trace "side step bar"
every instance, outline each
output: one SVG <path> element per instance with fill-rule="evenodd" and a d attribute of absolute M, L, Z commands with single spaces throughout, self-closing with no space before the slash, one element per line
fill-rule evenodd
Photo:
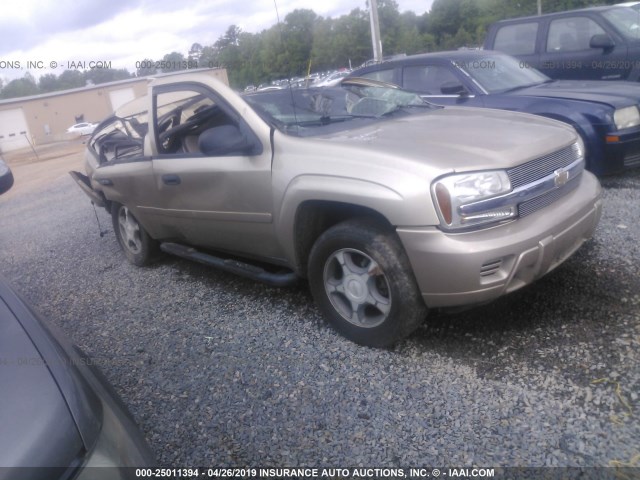
<path fill-rule="evenodd" d="M 297 275 L 293 272 L 273 273 L 269 272 L 258 266 L 231 259 L 225 259 L 201 252 L 193 248 L 179 244 L 173 243 L 162 243 L 160 247 L 162 251 L 174 255 L 190 260 L 247 278 L 255 280 L 272 286 L 281 287 L 290 286 L 296 283 L 298 279 Z"/>

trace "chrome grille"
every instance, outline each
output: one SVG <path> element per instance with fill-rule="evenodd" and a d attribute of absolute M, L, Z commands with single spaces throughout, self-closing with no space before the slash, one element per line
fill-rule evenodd
<path fill-rule="evenodd" d="M 518 207 L 518 212 L 520 217 L 523 217 L 535 212 L 549 205 L 576 188 L 579 184 L 582 175 L 579 175 L 560 188 L 552 190 L 544 194 L 522 203 Z"/>
<path fill-rule="evenodd" d="M 578 159 L 580 155 L 579 147 L 577 142 L 569 146 L 545 156 L 530 161 L 506 171 L 514 189 L 532 182 L 551 174 L 557 169 L 565 167 L 569 165 Z"/>

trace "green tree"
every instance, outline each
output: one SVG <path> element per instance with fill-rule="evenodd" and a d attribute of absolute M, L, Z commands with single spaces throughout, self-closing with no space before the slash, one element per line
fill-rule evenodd
<path fill-rule="evenodd" d="M 396 40 L 396 45 L 395 49 L 392 53 L 405 53 L 409 55 L 428 52 L 429 49 L 425 42 L 425 37 L 419 33 L 418 29 L 415 25 L 414 27 L 403 29 L 400 31 Z"/>
<path fill-rule="evenodd" d="M 219 49 L 213 46 L 205 46 L 202 50 L 199 57 L 199 65 L 203 68 L 212 68 L 220 66 Z"/>
<path fill-rule="evenodd" d="M 291 72 L 295 75 L 306 75 L 308 69 L 309 63 L 312 59 L 311 54 L 313 46 L 314 34 L 314 26 L 319 17 L 311 10 L 307 9 L 297 9 L 285 16 L 283 32 L 283 36 L 285 43 L 286 52 L 290 59 Z"/>
<path fill-rule="evenodd" d="M 188 60 L 191 65 L 195 65 L 198 64 L 203 48 L 203 46 L 199 43 L 193 43 L 188 53 Z"/>
<path fill-rule="evenodd" d="M 260 66 L 260 70 L 264 72 L 263 76 L 256 79 L 251 83 L 259 84 L 264 81 L 282 78 L 289 78 L 296 75 L 293 72 L 291 65 L 290 58 L 287 54 L 283 36 L 279 26 L 275 26 L 267 30 L 262 32 L 259 38 L 262 46 L 256 56 Z"/>
<path fill-rule="evenodd" d="M 238 46 L 239 44 L 240 36 L 242 32 L 240 28 L 235 25 L 230 25 L 224 35 L 219 38 L 216 42 L 216 46 L 221 49 L 231 46 Z"/>
<path fill-rule="evenodd" d="M 0 97 L 6 99 L 28 96 L 38 94 L 39 92 L 35 79 L 28 71 L 22 78 L 12 80 L 4 87 L 0 93 Z"/>
<path fill-rule="evenodd" d="M 161 65 L 161 72 L 169 72 L 185 70 L 186 68 L 187 60 L 183 54 L 175 51 L 168 54 L 164 55 Z"/>
<path fill-rule="evenodd" d="M 333 38 L 335 31 L 333 19 L 319 17 L 314 26 L 314 37 L 311 55 L 312 61 L 315 69 L 320 70 L 327 70 L 332 68 L 336 65 L 335 54 L 332 47 Z"/>
<path fill-rule="evenodd" d="M 102 69 L 96 68 L 84 72 L 84 77 L 86 82 L 94 83 L 94 85 L 131 78 L 131 74 L 125 69 Z"/>
<path fill-rule="evenodd" d="M 136 71 L 136 77 L 143 77 L 151 75 L 155 75 L 158 71 L 156 67 L 156 61 L 146 58 L 138 62 L 136 62 L 139 66 Z"/>
<path fill-rule="evenodd" d="M 264 77 L 266 73 L 260 60 L 260 51 L 262 47 L 259 37 L 249 33 L 243 32 L 240 36 L 238 44 L 238 54 L 240 67 L 237 75 L 234 79 L 234 85 L 240 87 L 250 84 L 254 84 Z"/>
<path fill-rule="evenodd" d="M 332 47 L 334 54 L 334 65 L 339 66 L 351 66 L 355 68 L 373 57 L 370 33 L 369 14 L 361 9 L 358 8 L 351 11 L 348 15 L 344 15 L 336 20 L 334 24 L 334 33 Z"/>
<path fill-rule="evenodd" d="M 394 0 L 378 0 L 378 13 L 380 29 L 380 33 L 383 47 L 383 55 L 388 55 L 398 53 L 402 53 L 398 47 L 399 38 L 403 30 L 409 26 L 403 24 L 398 8 L 398 3 Z"/>
<path fill-rule="evenodd" d="M 39 91 L 44 93 L 59 90 L 61 89 L 58 78 L 55 74 L 49 73 L 41 76 L 38 82 L 38 87 Z"/>
<path fill-rule="evenodd" d="M 239 87 L 242 65 L 240 50 L 240 40 L 242 32 L 240 28 L 235 25 L 230 25 L 224 35 L 218 38 L 213 47 L 217 50 L 217 59 L 220 65 L 224 66 L 228 72 L 231 85 Z"/>
<path fill-rule="evenodd" d="M 434 0 L 427 22 L 428 33 L 432 34 L 435 38 L 438 46 L 446 48 L 455 48 L 452 41 L 460 31 L 461 35 L 457 38 L 462 38 L 466 41 L 467 37 L 464 33 L 474 32 L 470 43 L 475 43 L 482 40 L 475 38 L 477 24 L 482 15 L 479 4 L 476 0 Z M 523 0 L 523 3 L 527 1 L 531 1 L 535 2 L 537 0 Z"/>
<path fill-rule="evenodd" d="M 82 71 L 76 70 L 65 70 L 58 76 L 59 89 L 63 90 L 83 87 L 87 84 Z"/>

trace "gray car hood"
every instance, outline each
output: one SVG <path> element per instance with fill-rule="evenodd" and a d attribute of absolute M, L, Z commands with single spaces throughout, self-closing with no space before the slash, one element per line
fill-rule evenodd
<path fill-rule="evenodd" d="M 528 114 L 487 109 L 447 107 L 422 114 L 379 122 L 369 126 L 320 137 L 342 145 L 347 148 L 361 144 L 375 154 L 416 161 L 444 171 L 452 171 L 509 168 L 558 150 L 575 142 L 578 136 L 573 128 L 563 123 Z"/>
<path fill-rule="evenodd" d="M 83 449 L 83 443 L 64 398 L 42 357 L 25 331 L 5 302 L 0 297 L 0 406 L 0 426 L 0 467 L 69 467 Z M 6 469 L 0 469 L 0 479 L 4 472 L 9 476 L 13 474 Z"/>

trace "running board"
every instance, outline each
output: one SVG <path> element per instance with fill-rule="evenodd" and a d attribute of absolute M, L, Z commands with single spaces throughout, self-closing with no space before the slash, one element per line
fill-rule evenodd
<path fill-rule="evenodd" d="M 289 271 L 281 273 L 271 273 L 258 266 L 246 263 L 233 259 L 225 259 L 201 252 L 194 248 L 174 243 L 162 243 L 160 247 L 162 251 L 174 255 L 244 277 L 258 281 L 272 286 L 281 287 L 291 286 L 297 282 L 298 278 L 294 272 Z"/>

